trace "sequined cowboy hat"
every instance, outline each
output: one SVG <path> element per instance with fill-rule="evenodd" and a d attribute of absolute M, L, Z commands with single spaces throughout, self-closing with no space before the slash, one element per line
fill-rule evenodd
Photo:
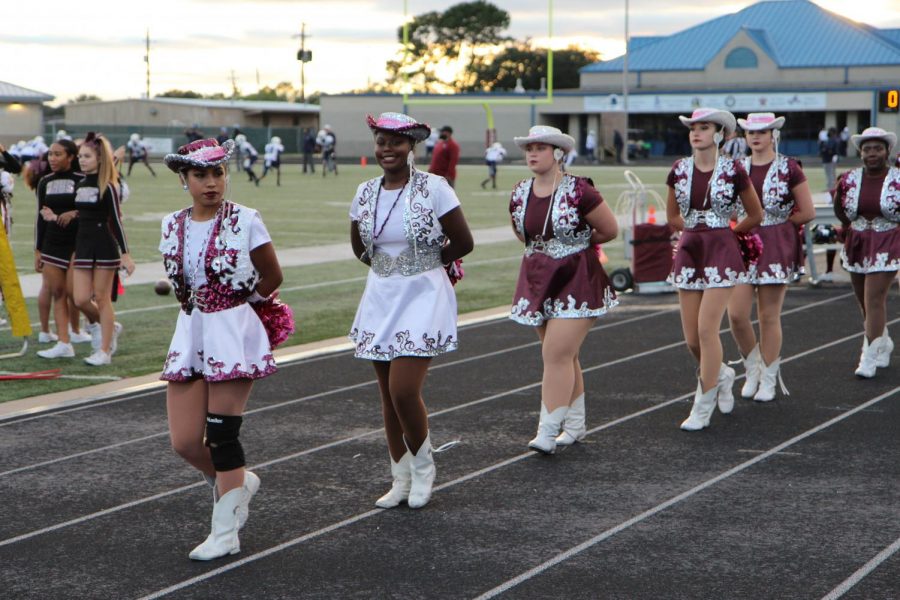
<path fill-rule="evenodd" d="M 575 140 L 567 134 L 562 133 L 560 129 L 554 127 L 543 125 L 538 125 L 530 128 L 528 136 L 522 137 L 514 137 L 513 140 L 516 145 L 523 149 L 529 144 L 534 143 L 542 143 L 561 148 L 566 152 L 571 151 L 575 145 Z"/>
<path fill-rule="evenodd" d="M 177 173 L 184 169 L 193 167 L 206 168 L 223 164 L 227 164 L 234 150 L 234 140 L 226 140 L 221 146 L 213 137 L 194 141 L 178 148 L 177 153 L 167 154 L 164 158 L 164 162 L 169 169 Z"/>
<path fill-rule="evenodd" d="M 737 119 L 738 125 L 745 131 L 762 131 L 772 129 L 780 129 L 783 125 L 785 121 L 785 117 L 775 117 L 774 113 L 767 112 L 765 113 L 749 113 L 746 119 Z"/>
<path fill-rule="evenodd" d="M 366 115 L 366 121 L 368 126 L 373 132 L 382 131 L 394 133 L 409 137 L 418 142 L 427 139 L 430 134 L 431 130 L 430 126 L 424 123 L 420 123 L 408 115 L 394 112 L 384 112 L 377 119 L 371 115 Z"/>
<path fill-rule="evenodd" d="M 731 133 L 735 131 L 736 125 L 735 117 L 728 111 L 712 108 L 696 108 L 690 117 L 679 116 L 679 120 L 688 127 L 694 123 L 701 122 L 708 122 L 718 124 L 724 128 L 726 133 Z"/>
<path fill-rule="evenodd" d="M 897 135 L 878 127 L 868 127 L 860 134 L 853 134 L 850 139 L 853 145 L 859 150 L 862 144 L 871 139 L 876 139 L 884 141 L 888 147 L 888 153 L 891 153 L 897 142 Z"/>

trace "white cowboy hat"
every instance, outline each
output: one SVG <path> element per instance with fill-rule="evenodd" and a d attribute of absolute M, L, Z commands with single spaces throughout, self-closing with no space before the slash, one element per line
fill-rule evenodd
<path fill-rule="evenodd" d="M 774 113 L 767 112 L 765 113 L 752 113 L 748 114 L 746 119 L 737 119 L 738 125 L 745 131 L 762 131 L 772 129 L 780 129 L 783 125 L 785 121 L 785 117 L 775 117 Z"/>
<path fill-rule="evenodd" d="M 560 129 L 554 127 L 542 125 L 530 127 L 528 136 L 522 137 L 514 137 L 514 143 L 524 149 L 529 143 L 544 143 L 549 145 L 558 147 L 567 152 L 574 148 L 575 144 L 575 139 L 566 134 L 562 133 Z"/>
<path fill-rule="evenodd" d="M 888 146 L 889 155 L 897 142 L 897 135 L 878 127 L 868 127 L 860 134 L 855 134 L 850 137 L 851 141 L 858 151 L 865 141 L 872 139 L 876 139 L 883 140 Z"/>
<path fill-rule="evenodd" d="M 712 108 L 698 108 L 693 111 L 691 117 L 679 116 L 679 120 L 687 127 L 696 122 L 708 122 L 718 124 L 724 128 L 726 133 L 731 133 L 735 131 L 736 125 L 735 117 L 728 111 Z"/>

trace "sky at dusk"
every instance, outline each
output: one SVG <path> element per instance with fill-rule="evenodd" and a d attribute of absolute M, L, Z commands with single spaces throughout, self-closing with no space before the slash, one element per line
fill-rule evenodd
<path fill-rule="evenodd" d="M 81 94 L 95 94 L 106 100 L 142 96 L 145 89 L 144 38 L 147 27 L 151 37 L 151 95 L 175 88 L 207 93 L 230 93 L 232 72 L 242 93 L 254 93 L 259 87 L 289 81 L 299 88 L 300 70 L 296 57 L 300 25 L 305 21 L 313 61 L 306 65 L 306 92 L 334 93 L 363 88 L 384 78 L 386 61 L 397 55 L 396 31 L 403 21 L 403 0 L 165 0 L 129 1 L 95 0 L 79 3 L 68 0 L 45 0 L 4 12 L 0 50 L 5 58 L 0 80 L 54 95 L 58 104 Z M 554 0 L 553 47 L 575 43 L 598 50 L 608 60 L 624 51 L 624 0 Z M 736 12 L 754 3 L 749 1 L 694 0 L 685 4 L 656 0 L 630 0 L 630 35 L 667 35 L 721 15 Z M 861 2 L 818 0 L 820 6 L 845 17 L 880 28 L 900 28 L 900 0 L 868 0 Z M 518 39 L 529 37 L 542 42 L 548 35 L 547 0 L 498 0 L 493 3 L 511 13 L 511 26 L 506 33 Z M 409 15 L 448 8 L 453 2 L 407 0 Z"/>

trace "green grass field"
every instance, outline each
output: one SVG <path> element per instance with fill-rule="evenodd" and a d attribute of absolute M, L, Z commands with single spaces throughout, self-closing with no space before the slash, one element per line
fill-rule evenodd
<path fill-rule="evenodd" d="M 298 165 L 286 165 L 282 170 L 282 187 L 276 187 L 273 173 L 257 189 L 241 174 L 232 174 L 232 198 L 259 209 L 278 249 L 344 242 L 348 240 L 348 209 L 359 182 L 379 174 L 378 168 L 341 165 L 339 178 L 300 174 Z M 174 298 L 154 295 L 151 285 L 128 286 L 116 305 L 117 319 L 125 329 L 112 365 L 100 368 L 89 367 L 81 361 L 89 352 L 87 345 L 76 346 L 76 359 L 44 360 L 33 354 L 38 349 L 35 333 L 26 356 L 1 362 L 0 370 L 20 373 L 61 367 L 64 376 L 91 377 L 128 377 L 159 372 L 168 348 L 177 309 Z M 281 297 L 293 307 L 299 329 L 286 345 L 301 344 L 345 335 L 351 324 L 364 283 L 367 268 L 355 261 L 341 261 L 326 264 L 286 268 Z M 159 221 L 163 215 L 187 205 L 188 199 L 174 175 L 160 165 L 156 179 L 138 165 L 129 181 L 132 196 L 124 206 L 125 227 L 136 262 L 158 261 Z M 460 313 L 509 304 L 515 284 L 521 252 L 520 243 L 511 242 L 480 246 L 465 261 L 466 278 L 457 286 Z M 523 166 L 501 165 L 497 190 L 482 190 L 479 184 L 487 170 L 482 166 L 461 166 L 456 188 L 471 229 L 508 225 L 508 197 L 514 183 L 529 174 Z M 11 240 L 19 274 L 31 273 L 34 203 L 27 189 L 19 181 L 14 200 L 14 225 Z M 46 381 L 3 381 L 0 385 L 0 402 L 103 382 L 97 379 L 58 379 Z M 574 173 L 592 176 L 605 199 L 613 204 L 626 188 L 622 167 L 575 167 Z M 651 188 L 664 195 L 666 167 L 637 167 L 631 169 Z M 620 240 L 605 247 L 611 261 L 608 270 L 626 264 Z M 21 342 L 10 337 L 8 327 L 0 330 L 0 353 L 17 349 Z M 808 174 L 814 191 L 825 181 L 819 169 Z M 35 298 L 27 300 L 32 323 L 38 322 Z"/>

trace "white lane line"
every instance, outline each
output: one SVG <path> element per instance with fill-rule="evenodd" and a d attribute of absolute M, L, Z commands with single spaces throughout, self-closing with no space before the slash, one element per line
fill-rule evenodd
<path fill-rule="evenodd" d="M 202 481 L 148 497 L 106 509 L 0 541 L 0 547 L 6 546 L 64 528 L 82 523 L 135 506 L 204 485 Z M 301 456 L 347 443 L 382 432 L 383 428 L 379 428 L 290 455 L 251 466 L 250 468 L 257 468 L 274 465 Z M 645 415 L 691 397 L 692 392 L 625 416 L 590 430 L 586 436 L 637 417 Z M 431 413 L 430 417 L 435 417 L 521 391 L 540 386 L 539 382 L 480 399 L 462 405 Z M 787 363 L 856 338 L 860 334 L 854 334 L 783 359 L 781 363 Z M 614 362 L 590 367 L 582 372 L 589 372 L 622 362 L 626 359 L 619 359 Z M 498 464 L 504 466 L 534 454 L 530 452 Z M 460 482 L 470 479 L 475 475 L 469 475 L 435 488 L 439 490 L 455 482 Z M 890 325 L 900 320 L 899 318 L 887 323 Z M 745 375 L 737 375 L 736 380 L 742 379 Z M 478 474 L 489 471 L 481 470 Z M 643 354 L 653 353 L 649 351 Z"/>
<path fill-rule="evenodd" d="M 821 599 L 823 600 L 835 600 L 841 597 L 856 585 L 900 549 L 900 536 L 893 543 L 884 549 L 830 592 Z"/>
<path fill-rule="evenodd" d="M 766 459 L 810 437 L 899 392 L 900 385 L 887 392 L 866 402 L 861 405 L 798 435 L 774 447 L 754 458 L 740 464 L 678 495 L 643 512 L 638 515 L 587 540 L 486 592 L 476 597 L 475 600 L 485 600 L 493 598 L 567 560 L 605 540 L 683 501 L 732 476 L 740 473 Z"/>
<path fill-rule="evenodd" d="M 336 530 L 356 523 L 380 513 L 382 508 L 362 513 L 248 556 L 236 561 L 144 596 L 138 600 L 152 600 L 196 584 Z M 899 391 L 900 386 L 893 390 L 775 447 L 765 453 L 691 489 L 660 505 L 604 533 L 608 537 L 650 516 L 661 510 L 744 469 L 825 428 Z M 441 491 L 519 462 L 535 455 L 530 451 L 512 457 L 440 485 L 434 487 L 434 491 Z M 664 407 L 691 397 L 693 393 L 689 393 L 609 422 L 588 431 L 587 436 L 658 410 Z M 825 347 L 821 347 L 802 354 L 817 352 Z M 795 360 L 799 355 L 788 360 Z M 833 341 L 829 346 L 838 343 Z M 490 597 L 485 595 L 479 597 Z"/>
<path fill-rule="evenodd" d="M 0 472 L 0 477 L 11 475 L 81 457 L 168 435 L 168 430 L 133 439 L 121 441 L 114 444 L 104 446 Z M 245 416 L 282 408 L 287 406 L 353 390 L 377 384 L 377 380 L 369 380 L 360 383 L 341 387 L 302 397 L 274 404 L 245 411 Z M 504 354 L 539 345 L 539 341 L 528 343 L 432 366 L 431 371 L 467 363 Z M 617 322 L 594 327 L 590 332 L 627 324 L 650 317 L 662 315 L 675 309 L 667 309 L 644 315 L 633 317 Z M 641 354 L 617 360 L 614 364 L 627 360 L 644 356 L 646 352 Z M 667 349 L 682 344 L 681 342 L 664 347 Z M 15 421 L 6 424 L 21 422 L 25 420 Z"/>
<path fill-rule="evenodd" d="M 46 410 L 46 407 L 38 407 L 16 413 L 0 416 L 0 427 L 12 425 L 43 418 L 51 417 L 75 411 L 90 409 L 101 406 L 123 402 L 155 394 L 164 393 L 165 382 L 154 382 L 135 386 L 135 392 L 148 387 L 155 389 L 136 395 L 131 395 L 130 391 L 115 391 L 94 397 L 76 400 L 66 403 L 70 407 L 62 410 Z M 326 348 L 318 351 L 313 355 L 303 352 L 282 357 L 278 359 L 278 365 L 280 369 L 292 366 L 304 366 L 311 363 L 341 356 L 352 352 L 345 349 L 333 351 Z M 490 317 L 482 318 L 460 325 L 460 329 L 466 331 L 494 324 L 501 319 Z M 667 309 L 643 315 L 647 317 L 651 317 L 671 311 Z M 24 417 L 19 416 L 31 412 L 40 412 L 34 416 Z M 618 325 L 618 323 L 610 323 L 596 328 L 604 328 Z M 105 398 L 111 398 L 107 401 L 97 402 Z M 123 392 L 125 396 L 119 397 Z"/>

